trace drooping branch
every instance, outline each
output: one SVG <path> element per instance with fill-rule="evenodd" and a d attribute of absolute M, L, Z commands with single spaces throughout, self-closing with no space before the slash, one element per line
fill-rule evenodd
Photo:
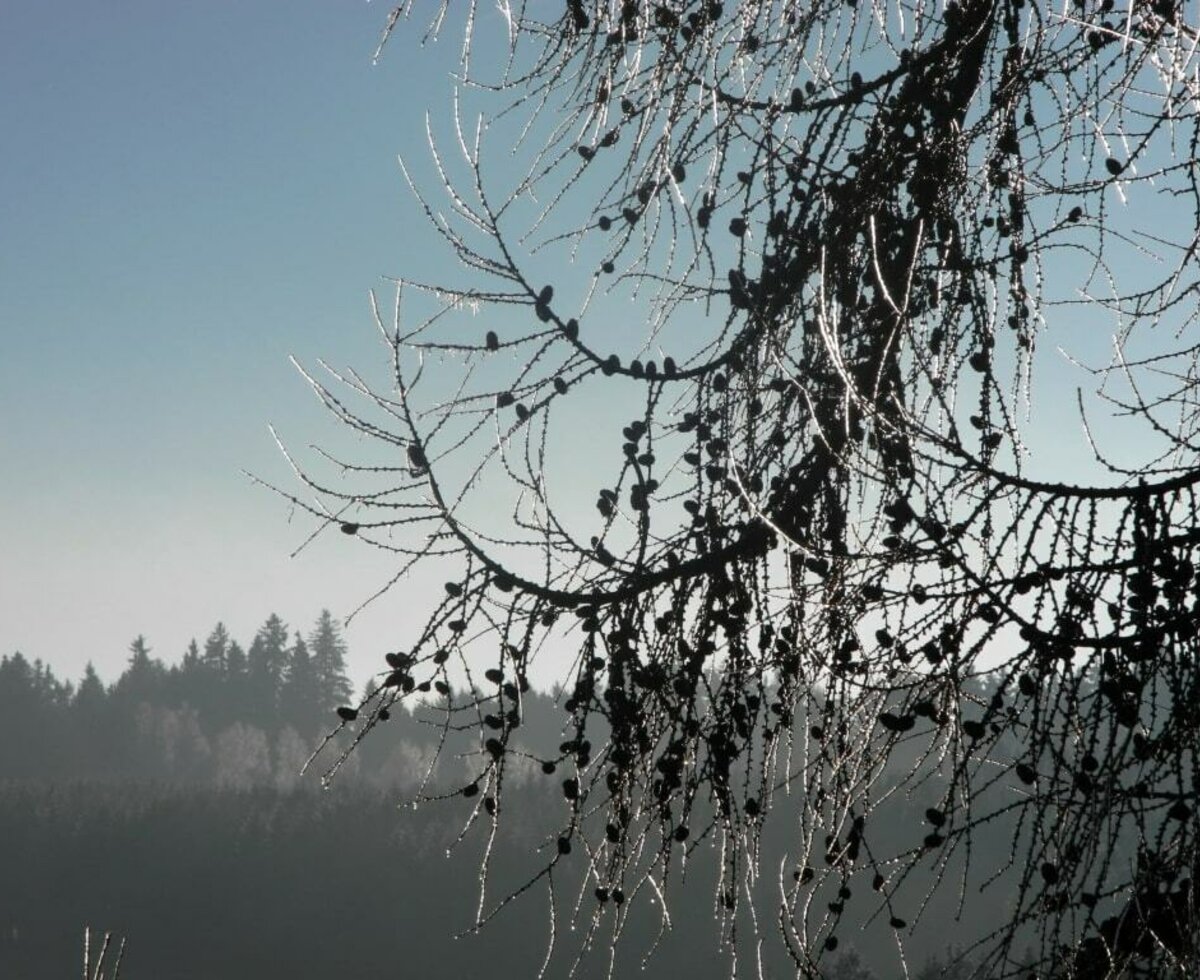
<path fill-rule="evenodd" d="M 586 930 L 640 889 L 658 890 L 702 838 L 719 841 L 717 901 L 729 937 L 752 913 L 761 830 L 779 795 L 802 793 L 792 881 L 781 888 L 780 929 L 800 971 L 814 973 L 849 920 L 841 893 L 866 876 L 887 919 L 903 934 L 926 904 L 912 882 L 926 868 L 941 888 L 979 834 L 1001 828 L 1022 860 L 1014 915 L 979 947 L 981 976 L 1012 975 L 1027 943 L 1052 967 L 1065 943 L 1092 964 L 1098 937 L 1113 948 L 1103 909 L 1145 892 L 1143 872 L 1124 873 L 1113 857 L 1131 836 L 1180 870 L 1195 862 L 1195 770 L 1200 718 L 1189 706 L 1200 689 L 1195 343 L 1158 340 L 1194 329 L 1196 189 L 1195 29 L 1169 0 L 1057 7 L 1028 0 L 967 0 L 946 5 L 569 1 L 547 22 L 531 6 L 507 6 L 503 31 L 472 4 L 439 10 L 433 33 L 463 27 L 463 65 L 452 128 L 467 180 L 436 150 L 448 212 L 417 186 L 421 208 L 464 271 L 460 282 L 400 282 L 417 322 L 379 325 L 392 351 L 392 392 L 342 377 L 360 411 L 308 376 L 326 406 L 389 462 L 350 468 L 344 490 L 301 469 L 315 516 L 358 538 L 457 569 L 410 649 L 393 655 L 358 717 L 367 732 L 395 701 L 439 686 L 448 722 L 471 712 L 480 731 L 476 775 L 460 790 L 494 831 L 506 767 L 530 761 L 521 743 L 521 704 L 536 651 L 553 644 L 575 652 L 559 755 L 535 760 L 562 779 L 565 821 L 548 863 L 530 878 L 548 882 L 580 841 L 596 899 Z M 1030 474 L 1047 457 L 1040 401 L 1064 374 L 1045 351 L 1081 315 L 1113 317 L 1114 369 L 1100 370 L 1097 398 L 1142 423 L 1141 441 L 1122 446 L 1140 480 L 1112 486 L 1110 460 L 1068 478 Z M 933 787 L 940 796 L 910 850 L 884 855 L 871 842 L 889 800 Z M 1119 950 L 1149 962 L 1194 963 L 1194 947 L 1153 927 Z M 505 174 L 486 137 L 511 134 L 510 194 L 486 190 Z M 1189 207 L 1144 219 L 1162 193 Z M 486 115 L 470 139 L 462 121 L 475 99 Z M 577 488 L 595 479 L 595 512 L 583 512 Z M 398 544 L 386 536 L 411 525 L 426 537 Z M 465 312 L 492 316 L 482 338 Z"/>

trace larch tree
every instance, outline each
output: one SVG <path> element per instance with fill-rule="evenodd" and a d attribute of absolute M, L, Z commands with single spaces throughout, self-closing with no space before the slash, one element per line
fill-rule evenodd
<path fill-rule="evenodd" d="M 1197 19 L 1177 0 L 961 0 L 938 2 L 568 0 L 564 3 L 444 4 L 428 32 L 461 53 L 451 106 L 428 126 L 440 186 L 409 182 L 459 274 L 435 282 L 402 275 L 375 319 L 392 356 L 387 387 L 335 370 L 304 375 L 335 416 L 378 452 L 328 450 L 293 467 L 311 496 L 281 491 L 319 522 L 396 555 L 398 576 L 444 576 L 446 590 L 358 708 L 342 713 L 365 736 L 396 700 L 446 692 L 446 727 L 478 726 L 473 775 L 461 789 L 473 822 L 495 830 L 506 771 L 517 762 L 522 697 L 539 650 L 571 651 L 560 753 L 538 761 L 562 789 L 562 830 L 531 884 L 576 860 L 588 885 L 568 914 L 619 931 L 635 892 L 660 892 L 682 861 L 712 855 L 723 935 L 779 929 L 801 975 L 814 975 L 858 919 L 883 916 L 901 942 L 926 900 L 913 872 L 923 868 L 946 890 L 980 834 L 1009 833 L 1016 898 L 972 953 L 978 976 L 1115 976 L 1131 965 L 1163 975 L 1196 975 L 1196 769 L 1200 735 L 1197 411 Z M 909 849 L 881 853 L 874 821 L 884 800 L 920 783 L 937 790 Z M 799 802 L 785 871 L 760 867 L 758 843 L 785 795 Z M 411 3 L 394 12 L 383 38 L 406 45 Z M 762 886 L 776 895 L 773 917 L 750 914 Z M 1126 840 L 1136 840 L 1138 860 L 1115 859 Z M 815 901 L 831 889 L 856 903 Z"/>

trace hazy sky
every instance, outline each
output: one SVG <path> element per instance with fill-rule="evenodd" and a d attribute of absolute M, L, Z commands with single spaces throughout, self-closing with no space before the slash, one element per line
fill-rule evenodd
<path fill-rule="evenodd" d="M 386 578 L 386 569 L 369 551 L 333 534 L 289 560 L 310 529 L 277 499 L 249 484 L 242 468 L 285 483 L 289 478 L 266 427 L 270 421 L 301 447 L 329 426 L 287 357 L 363 365 L 381 361 L 366 296 L 385 277 L 420 266 L 422 238 L 395 158 L 401 152 L 424 159 L 423 99 L 443 84 L 456 50 L 410 46 L 372 67 L 371 56 L 389 7 L 355 0 L 173 3 L 5 3 L 0 22 L 0 365 L 0 653 L 24 652 L 74 679 L 89 658 L 108 679 L 121 670 L 130 638 L 142 631 L 163 659 L 176 660 L 188 640 L 222 619 L 243 643 L 271 610 L 307 631 L 322 605 L 342 617 Z M 420 598 L 410 586 L 362 616 L 347 633 L 360 678 L 388 646 L 389 626 Z"/>
<path fill-rule="evenodd" d="M 390 275 L 440 277 L 446 263 L 400 175 L 398 153 L 432 182 L 425 145 L 425 108 L 445 126 L 455 38 L 423 48 L 401 35 L 377 67 L 370 60 L 389 8 L 356 0 L 77 3 L 6 3 L 0 15 L 0 337 L 0 654 L 21 651 L 73 679 L 91 659 L 106 678 L 116 677 L 138 632 L 169 662 L 221 619 L 243 644 L 272 610 L 306 632 L 322 606 L 342 618 L 389 579 L 390 567 L 380 554 L 331 531 L 290 560 L 313 526 L 243 476 L 243 469 L 294 488 L 266 424 L 299 448 L 336 430 L 287 360 L 366 368 L 387 366 L 370 318 L 367 295 Z M 1075 383 L 1056 345 L 1105 360 L 1110 330 L 1092 315 L 1057 319 L 1039 344 L 1053 364 L 1029 430 L 1056 478 L 1069 478 L 1088 456 L 1074 405 Z M 427 574 L 400 585 L 356 619 L 348 631 L 356 679 L 373 669 L 441 585 Z"/>

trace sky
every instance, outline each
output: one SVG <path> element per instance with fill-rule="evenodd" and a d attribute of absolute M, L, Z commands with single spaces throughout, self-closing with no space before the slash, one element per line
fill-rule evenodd
<path fill-rule="evenodd" d="M 0 653 L 40 658 L 66 679 L 76 679 L 90 660 L 108 681 L 116 678 L 138 633 L 169 663 L 220 621 L 245 645 L 270 612 L 307 632 L 322 607 L 343 619 L 390 579 L 393 568 L 384 555 L 329 531 L 292 557 L 313 525 L 249 479 L 245 471 L 298 491 L 267 426 L 298 450 L 339 432 L 288 360 L 386 370 L 386 357 L 371 320 L 367 294 L 394 276 L 439 279 L 446 264 L 396 164 L 402 154 L 420 183 L 435 182 L 426 143 L 425 110 L 444 126 L 458 48 L 454 37 L 424 46 L 399 35 L 377 65 L 371 60 L 390 7 L 356 0 L 179 4 L 125 0 L 101 5 L 74 1 L 0 6 L 0 352 Z M 1082 317 L 1057 323 L 1045 347 L 1056 361 L 1039 401 L 1033 430 L 1055 475 L 1086 464 L 1088 452 L 1074 407 L 1074 378 L 1057 344 L 1104 361 L 1109 331 Z M 358 615 L 347 628 L 353 678 L 363 680 L 424 612 L 442 584 L 423 574 L 400 583 Z"/>
<path fill-rule="evenodd" d="M 307 633 L 322 606 L 342 618 L 387 580 L 387 564 L 355 542 L 324 535 L 291 560 L 311 529 L 279 499 L 250 483 L 243 470 L 296 489 L 267 427 L 301 448 L 331 425 L 289 360 L 365 366 L 384 362 L 368 307 L 368 290 L 423 263 L 419 218 L 396 161 L 399 153 L 424 161 L 424 101 L 454 64 L 454 47 L 409 45 L 374 66 L 371 59 L 389 8 L 356 0 L 182 4 L 124 0 L 103 4 L 41 2 L 0 6 L 0 325 L 0 653 L 40 658 L 71 680 L 91 661 L 109 681 L 123 668 L 131 638 L 143 632 L 157 655 L 171 662 L 221 620 L 244 645 L 271 611 Z M 354 677 L 364 678 L 386 651 L 396 622 L 422 603 L 420 583 L 396 590 L 348 628 Z"/>

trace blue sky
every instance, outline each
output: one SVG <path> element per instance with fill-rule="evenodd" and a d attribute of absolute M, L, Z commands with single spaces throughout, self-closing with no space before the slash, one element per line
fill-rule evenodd
<path fill-rule="evenodd" d="M 0 132 L 0 473 L 0 651 L 42 658 L 67 677 L 77 677 L 89 658 L 108 679 L 121 669 L 131 637 L 143 631 L 159 656 L 175 661 L 188 640 L 223 620 L 243 643 L 271 610 L 306 630 L 322 605 L 343 616 L 385 579 L 386 566 L 352 541 L 322 538 L 294 561 L 287 558 L 309 531 L 277 499 L 249 484 L 241 469 L 286 482 L 287 475 L 266 426 L 271 421 L 301 445 L 329 426 L 286 357 L 360 364 L 380 361 L 366 296 L 385 276 L 421 266 L 419 219 L 395 163 L 398 152 L 424 159 L 423 96 L 442 84 L 457 52 L 449 44 L 370 62 L 388 7 L 356 1 L 167 4 L 123 0 L 110 4 L 59 3 L 5 4 L 0 16 Z M 388 646 L 390 626 L 421 598 L 410 589 L 364 614 L 349 630 L 355 675 L 362 678 Z"/>
<path fill-rule="evenodd" d="M 287 360 L 377 369 L 385 366 L 366 297 L 389 276 L 443 279 L 447 263 L 401 177 L 398 153 L 431 185 L 423 112 L 444 130 L 457 39 L 423 46 L 399 36 L 378 66 L 370 61 L 389 7 L 355 0 L 173 4 L 124 1 L 110 4 L 59 3 L 7 4 L 0 15 L 0 334 L 0 653 L 22 652 L 75 679 L 91 659 L 106 679 L 116 677 L 138 632 L 169 662 L 221 619 L 243 643 L 272 610 L 305 631 L 323 606 L 342 618 L 391 577 L 385 556 L 334 533 L 323 534 L 295 560 L 288 557 L 312 530 L 278 499 L 250 484 L 243 469 L 288 486 L 291 478 L 266 428 L 269 421 L 296 448 L 339 434 Z M 1049 465 L 1041 475 L 1069 479 L 1087 465 L 1088 452 L 1074 407 L 1074 386 L 1087 379 L 1055 350 L 1059 343 L 1099 364 L 1109 356 L 1109 326 L 1093 315 L 1067 312 L 1038 343 L 1048 365 L 1028 431 Z M 353 675 L 361 679 L 404 640 L 404 625 L 421 616 L 441 585 L 425 575 L 399 585 L 349 627 Z M 567 460 L 576 471 L 599 458 L 591 452 Z M 638 317 L 622 314 L 626 328 L 638 332 Z M 599 412 L 595 399 L 583 399 L 584 413 Z"/>

